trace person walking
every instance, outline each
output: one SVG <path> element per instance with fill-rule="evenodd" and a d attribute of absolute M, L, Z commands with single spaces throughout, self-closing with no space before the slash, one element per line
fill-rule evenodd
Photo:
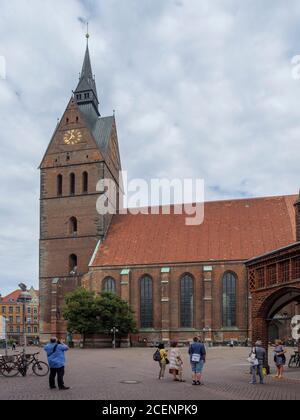
<path fill-rule="evenodd" d="M 170 364 L 169 373 L 173 375 L 173 379 L 174 381 L 185 382 L 183 378 L 183 362 L 180 350 L 177 348 L 178 342 L 174 340 L 171 344 L 170 357 Z"/>
<path fill-rule="evenodd" d="M 283 373 L 284 367 L 286 363 L 286 357 L 285 355 L 286 351 L 281 340 L 276 340 L 275 342 L 274 355 L 274 361 L 276 365 L 277 371 L 275 378 L 280 379 L 284 378 L 283 377 Z"/>
<path fill-rule="evenodd" d="M 167 359 L 168 353 L 169 352 L 165 349 L 165 345 L 162 343 L 160 343 L 158 347 L 159 353 L 160 353 L 160 357 L 159 366 L 160 366 L 159 379 L 163 379 L 165 374 L 166 366 L 168 362 L 168 357 Z"/>
<path fill-rule="evenodd" d="M 260 379 L 260 384 L 264 384 L 264 377 L 263 370 L 265 365 L 266 359 L 266 351 L 263 347 L 261 341 L 257 341 L 255 344 L 249 357 L 251 365 L 251 368 L 252 380 L 249 384 L 257 384 L 257 380 L 256 375 L 258 375 Z"/>
<path fill-rule="evenodd" d="M 14 341 L 12 344 L 12 351 L 16 351 L 16 344 Z"/>
<path fill-rule="evenodd" d="M 192 372 L 192 384 L 195 385 L 201 385 L 202 372 L 203 372 L 204 365 L 206 361 L 206 350 L 204 344 L 200 342 L 199 341 L 198 337 L 194 337 L 193 342 L 190 346 L 189 349 L 190 360 Z"/>
<path fill-rule="evenodd" d="M 58 386 L 59 390 L 67 390 L 71 388 L 64 386 L 65 362 L 65 352 L 69 350 L 68 346 L 61 342 L 55 337 L 50 339 L 50 343 L 45 346 L 44 349 L 47 354 L 48 362 L 50 368 L 49 383 L 50 389 L 56 389 L 55 382 L 56 374 L 57 378 Z"/>

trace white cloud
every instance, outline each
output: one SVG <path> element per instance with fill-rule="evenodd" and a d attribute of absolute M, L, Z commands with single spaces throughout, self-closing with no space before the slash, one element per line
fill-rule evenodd
<path fill-rule="evenodd" d="M 90 19 L 90 50 L 100 98 L 102 115 L 110 114 L 116 109 L 120 145 L 124 170 L 129 170 L 131 177 L 202 177 L 206 180 L 207 198 L 218 198 L 293 193 L 299 188 L 300 82 L 292 78 L 291 58 L 300 53 L 299 34 L 300 4 L 295 0 L 290 0 L 288 8 L 283 1 L 193 0 L 114 0 L 98 2 L 83 0 L 44 0 L 42 8 L 40 0 L 3 0 L 1 4 L 0 27 L 0 56 L 5 56 L 7 67 L 7 80 L 0 80 L 0 112 L 1 118 L 0 149 L 1 180 L 0 191 L 0 287 L 4 293 L 22 281 L 37 285 L 38 269 L 38 215 L 39 175 L 37 169 L 55 127 L 56 119 L 61 116 L 77 81 L 83 58 L 85 42 L 84 36 L 85 28 L 79 19 Z"/>

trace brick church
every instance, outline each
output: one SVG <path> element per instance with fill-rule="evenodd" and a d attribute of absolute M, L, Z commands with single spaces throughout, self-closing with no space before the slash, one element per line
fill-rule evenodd
<path fill-rule="evenodd" d="M 100 215 L 96 209 L 96 202 L 103 192 L 96 189 L 96 184 L 100 179 L 109 178 L 114 180 L 121 194 L 118 175 L 121 167 L 115 116 L 101 117 L 99 106 L 99 99 L 87 44 L 80 80 L 54 133 L 40 166 L 41 178 L 40 219 L 40 270 L 41 340 L 46 340 L 52 335 L 66 337 L 66 324 L 62 315 L 65 294 L 81 285 L 90 290 L 100 293 L 104 290 L 116 293 L 129 303 L 135 312 L 139 332 L 131 338 L 133 343 L 150 343 L 161 340 L 168 341 L 175 338 L 185 342 L 199 334 L 204 340 L 222 343 L 233 339 L 242 343 L 251 336 L 251 301 L 245 261 L 296 242 L 295 204 L 297 195 L 209 202 L 205 203 L 205 213 L 204 224 L 197 226 L 185 226 L 185 215 L 143 215 L 119 214 L 117 207 L 115 215 Z"/>

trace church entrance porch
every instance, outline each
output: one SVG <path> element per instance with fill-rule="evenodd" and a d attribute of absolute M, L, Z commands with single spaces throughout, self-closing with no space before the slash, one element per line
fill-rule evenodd
<path fill-rule="evenodd" d="M 253 329 L 252 342 L 254 343 L 258 340 L 262 340 L 263 344 L 266 349 L 274 343 L 274 339 L 280 339 L 286 344 L 300 347 L 300 324 L 297 332 L 297 326 L 292 326 L 292 321 L 296 315 L 300 315 L 300 243 L 298 242 L 287 247 L 248 261 L 247 263 L 249 287 L 252 295 L 252 305 L 251 314 Z M 269 365 L 273 362 L 269 360 Z"/>

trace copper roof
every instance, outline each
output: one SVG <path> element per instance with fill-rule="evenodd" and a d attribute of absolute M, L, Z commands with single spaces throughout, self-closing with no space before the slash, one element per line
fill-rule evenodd
<path fill-rule="evenodd" d="M 235 261 L 246 260 L 292 243 L 296 240 L 295 233 L 295 218 L 294 205 L 297 195 L 284 196 L 209 202 L 205 202 L 205 209 L 204 224 L 197 226 L 186 226 L 185 221 L 186 215 L 142 215 L 115 215 L 106 239 L 99 248 L 91 266 L 121 266 L 218 261 Z"/>

